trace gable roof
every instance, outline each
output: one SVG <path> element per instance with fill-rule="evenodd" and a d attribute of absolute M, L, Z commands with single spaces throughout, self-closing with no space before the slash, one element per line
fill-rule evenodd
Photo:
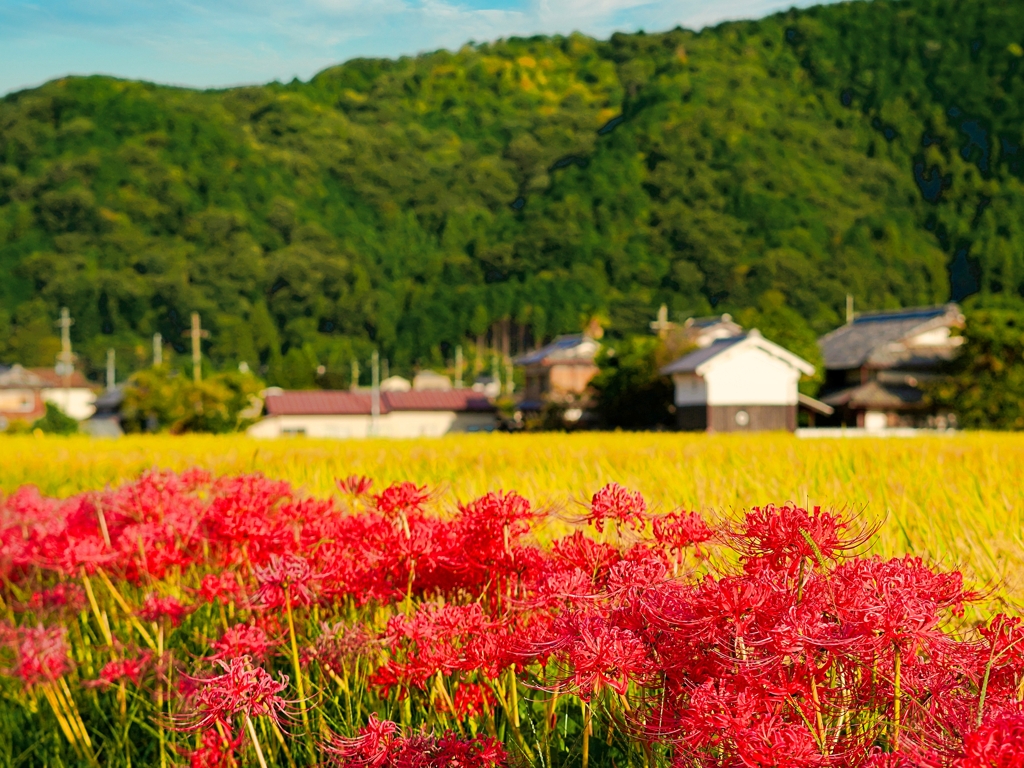
<path fill-rule="evenodd" d="M 574 334 L 556 337 L 552 342 L 537 350 L 515 358 L 514 363 L 519 366 L 542 365 L 550 365 L 556 363 L 587 363 L 592 362 L 600 346 L 594 339 L 584 334 Z"/>
<path fill-rule="evenodd" d="M 670 375 L 678 373 L 691 373 L 704 376 L 708 366 L 713 360 L 730 351 L 744 347 L 754 348 L 779 359 L 807 375 L 813 375 L 815 369 L 811 364 L 780 346 L 764 338 L 757 329 L 753 329 L 745 334 L 728 338 L 716 340 L 707 347 L 697 350 L 686 355 L 661 369 L 661 375 Z"/>
<path fill-rule="evenodd" d="M 370 392 L 353 392 L 341 390 L 312 390 L 308 391 L 284 391 L 267 394 L 265 398 L 266 412 L 270 415 L 372 415 L 372 401 Z M 470 390 L 428 391 L 380 392 L 380 413 L 418 411 L 485 412 L 494 410 L 494 406 L 481 394 Z"/>
<path fill-rule="evenodd" d="M 870 361 L 874 355 L 883 353 L 886 345 L 893 344 L 928 330 L 960 324 L 963 317 L 957 304 L 952 303 L 941 306 L 865 313 L 856 316 L 852 322 L 833 331 L 818 340 L 827 369 L 840 370 L 858 368 Z"/>

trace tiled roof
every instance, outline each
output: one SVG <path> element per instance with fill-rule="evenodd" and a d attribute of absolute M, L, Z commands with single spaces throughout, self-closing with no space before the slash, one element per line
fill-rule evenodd
<path fill-rule="evenodd" d="M 470 389 L 460 389 L 458 390 L 435 390 L 382 393 L 382 399 L 386 400 L 390 411 L 492 411 L 494 407 L 485 396 Z"/>
<path fill-rule="evenodd" d="M 64 382 L 63 377 L 52 368 L 30 368 L 29 371 L 43 380 L 43 386 L 50 388 L 59 388 L 64 386 Z M 69 378 L 69 386 L 77 388 L 92 388 L 96 386 L 89 382 L 80 371 L 75 370 Z"/>
<path fill-rule="evenodd" d="M 661 369 L 661 374 L 668 375 L 679 373 L 693 373 L 700 365 L 746 339 L 747 335 L 740 335 L 715 341 L 707 347 L 697 350 L 686 355 Z"/>
<path fill-rule="evenodd" d="M 877 353 L 884 352 L 881 348 L 926 330 L 954 324 L 962 317 L 956 304 L 942 306 L 893 311 L 866 313 L 857 316 L 852 323 L 841 327 L 821 338 L 819 342 L 827 369 L 840 370 L 857 368 L 865 364 Z"/>
<path fill-rule="evenodd" d="M 270 415 L 371 415 L 371 394 L 367 392 L 327 391 L 287 391 L 267 395 L 265 402 L 266 411 Z M 380 392 L 380 413 L 385 414 L 394 411 L 489 411 L 495 408 L 485 397 L 471 390 L 439 391 Z"/>
<path fill-rule="evenodd" d="M 867 383 L 846 389 L 823 398 L 824 402 L 834 407 L 847 407 L 852 409 L 877 410 L 891 410 L 910 409 L 922 407 L 923 394 L 919 389 L 906 385 L 889 385 L 872 381 Z"/>
<path fill-rule="evenodd" d="M 558 337 L 552 342 L 537 350 L 518 357 L 514 361 L 516 365 L 523 366 L 542 364 L 550 362 L 586 363 L 591 362 L 598 348 L 597 343 L 592 339 L 582 334 L 572 334 Z"/>
<path fill-rule="evenodd" d="M 271 415 L 371 415 L 371 396 L 367 393 L 357 393 L 342 391 L 313 391 L 285 391 L 278 394 L 268 395 L 265 400 L 266 412 Z M 382 400 L 381 413 L 385 412 Z"/>

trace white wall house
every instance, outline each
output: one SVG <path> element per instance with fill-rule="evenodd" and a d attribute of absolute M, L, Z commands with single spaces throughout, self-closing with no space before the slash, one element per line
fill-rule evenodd
<path fill-rule="evenodd" d="M 255 437 L 277 437 L 293 435 L 327 438 L 363 438 L 373 436 L 401 438 L 436 437 L 455 432 L 493 431 L 496 426 L 496 410 L 487 398 L 470 390 L 430 391 L 385 391 L 380 393 L 378 415 L 373 414 L 372 396 L 369 392 L 330 391 L 271 391 L 265 398 L 265 417 L 248 429 L 248 434 Z"/>
<path fill-rule="evenodd" d="M 762 336 L 756 329 L 742 335 L 718 340 L 673 362 L 661 370 L 661 374 L 671 376 L 675 387 L 674 399 L 679 427 L 686 430 L 702 430 L 718 432 L 770 430 L 795 430 L 797 406 L 801 401 L 797 386 L 802 375 L 813 375 L 815 369 L 811 364 Z"/>

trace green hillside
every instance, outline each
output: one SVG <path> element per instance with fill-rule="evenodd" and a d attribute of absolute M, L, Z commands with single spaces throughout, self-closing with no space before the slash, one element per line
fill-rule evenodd
<path fill-rule="evenodd" d="M 349 361 L 378 347 L 396 372 L 442 361 L 504 321 L 514 349 L 601 317 L 613 335 L 641 331 L 663 301 L 676 316 L 730 310 L 763 327 L 785 329 L 796 346 L 840 322 L 848 291 L 863 309 L 939 302 L 975 293 L 1020 295 L 1024 285 L 1024 4 L 1010 0 L 881 0 L 827 6 L 694 32 L 516 39 L 396 60 L 355 60 L 323 72 L 310 81 L 203 92 L 97 77 L 63 79 L 0 101 L 0 361 L 49 365 L 56 351 L 58 307 L 71 307 L 75 346 L 92 370 L 101 370 L 107 347 L 116 347 L 122 375 L 149 360 L 149 337 L 157 331 L 184 350 L 189 312 L 199 310 L 212 333 L 206 351 L 214 367 L 258 360 L 269 380 L 291 386 L 310 384 L 317 364 L 347 375 Z"/>

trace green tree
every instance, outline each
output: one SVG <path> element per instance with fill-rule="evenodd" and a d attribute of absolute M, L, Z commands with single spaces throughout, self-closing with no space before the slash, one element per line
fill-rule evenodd
<path fill-rule="evenodd" d="M 259 415 L 259 394 L 265 385 L 255 376 L 236 372 L 219 373 L 205 378 L 198 383 L 161 367 L 138 372 L 129 379 L 124 390 L 124 401 L 121 408 L 122 426 L 126 432 L 167 431 L 176 434 L 191 432 L 227 433 L 247 428 Z"/>
<path fill-rule="evenodd" d="M 32 429 L 38 429 L 47 434 L 67 435 L 77 433 L 79 425 L 77 420 L 67 415 L 53 403 L 45 403 L 46 413 L 32 424 Z"/>
<path fill-rule="evenodd" d="M 963 332 L 964 343 L 958 356 L 949 367 L 948 376 L 928 385 L 928 398 L 935 406 L 953 411 L 957 416 L 959 426 L 972 429 L 1024 430 L 1024 303 L 1016 305 L 975 309 L 966 311 L 966 326 Z"/>
<path fill-rule="evenodd" d="M 665 346 L 657 337 L 633 336 L 619 343 L 605 345 L 596 360 L 600 371 L 590 383 L 596 394 L 595 410 L 604 425 L 614 428 L 647 429 L 672 425 L 673 387 L 668 378 L 660 375 L 659 368 L 667 362 Z"/>

